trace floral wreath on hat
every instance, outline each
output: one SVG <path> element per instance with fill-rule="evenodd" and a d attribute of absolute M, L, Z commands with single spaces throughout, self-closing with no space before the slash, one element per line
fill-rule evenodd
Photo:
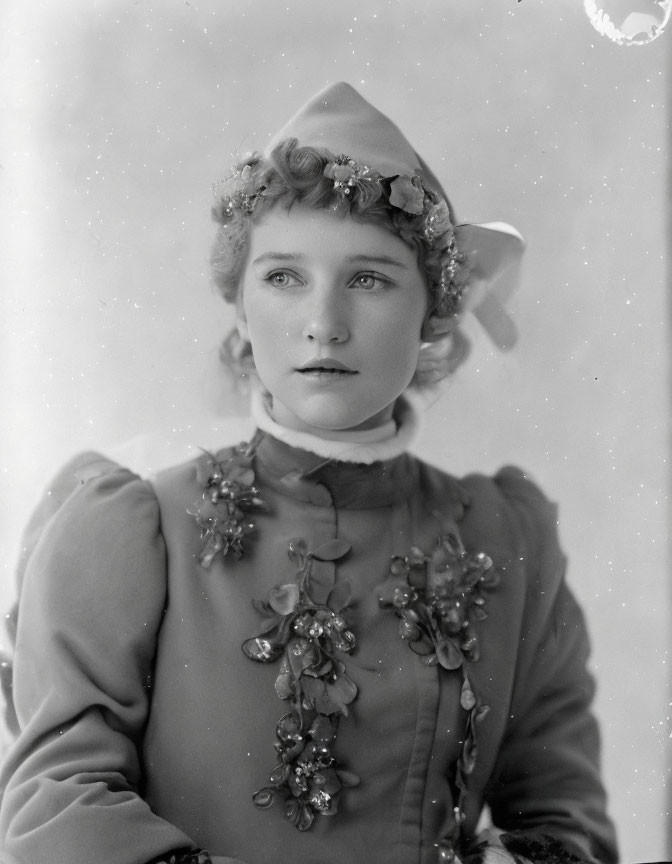
<path fill-rule="evenodd" d="M 427 322 L 429 339 L 438 338 L 451 330 L 461 311 L 463 295 L 469 284 L 470 270 L 467 257 L 459 248 L 448 202 L 426 186 L 420 174 L 384 176 L 368 165 L 360 163 L 346 154 L 335 156 L 325 154 L 322 175 L 333 182 L 333 210 L 378 198 L 404 215 L 405 226 L 425 239 L 428 253 L 438 261 L 439 278 L 431 285 L 433 304 Z M 212 186 L 215 202 L 212 210 L 213 220 L 225 226 L 241 216 L 251 217 L 261 199 L 273 199 L 281 194 L 273 187 L 273 181 L 264 182 L 269 164 L 262 154 L 254 151 L 234 166 L 232 175 Z"/>

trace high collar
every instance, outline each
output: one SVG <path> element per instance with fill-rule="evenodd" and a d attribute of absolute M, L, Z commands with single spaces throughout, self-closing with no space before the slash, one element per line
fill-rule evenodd
<path fill-rule="evenodd" d="M 388 460 L 380 460 L 367 464 L 330 459 L 301 448 L 294 447 L 264 432 L 260 432 L 256 449 L 255 468 L 258 484 L 269 486 L 281 494 L 320 506 L 333 506 L 350 509 L 367 509 L 388 506 L 407 497 L 417 480 L 419 463 L 406 453 Z"/>
<path fill-rule="evenodd" d="M 404 453 L 418 434 L 419 413 L 413 403 L 404 396 L 399 398 L 395 407 L 394 420 L 379 429 L 334 433 L 334 438 L 326 438 L 288 428 L 276 422 L 269 414 L 269 396 L 257 388 L 252 391 L 251 404 L 251 414 L 258 428 L 293 448 L 305 450 L 332 461 L 366 464 L 390 460 Z"/>
<path fill-rule="evenodd" d="M 257 389 L 252 395 L 252 414 L 258 428 L 256 447 L 255 470 L 259 482 L 272 487 L 281 494 L 318 505 L 365 509 L 387 506 L 406 497 L 416 481 L 418 469 L 416 461 L 404 451 L 417 432 L 418 412 L 410 401 L 402 397 L 395 408 L 395 421 L 380 440 L 370 440 L 375 436 L 357 433 L 341 435 L 339 440 L 327 439 L 281 426 L 270 417 L 265 394 Z"/>

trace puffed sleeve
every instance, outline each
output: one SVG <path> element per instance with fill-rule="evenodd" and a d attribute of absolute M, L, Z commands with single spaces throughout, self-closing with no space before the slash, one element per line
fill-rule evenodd
<path fill-rule="evenodd" d="M 149 707 L 148 683 L 166 596 L 165 551 L 159 528 L 159 508 L 150 483 L 90 453 L 66 467 L 52 485 L 52 493 L 29 526 L 30 545 L 40 535 L 26 559 L 19 611 L 14 662 L 14 697 L 20 732 L 3 765 L 0 828 L 6 862 L 21 864 L 142 864 L 177 849 L 195 849 L 195 844 L 182 831 L 155 815 L 138 794 L 142 784 L 139 751 Z"/>
<path fill-rule="evenodd" d="M 591 708 L 595 686 L 587 667 L 589 643 L 583 614 L 564 580 L 565 559 L 558 545 L 556 507 L 517 469 L 505 469 L 495 479 L 508 503 L 510 519 L 522 541 L 521 556 L 526 565 L 528 581 L 515 680 L 508 724 L 487 797 L 495 824 L 500 828 L 545 836 L 548 842 L 558 841 L 574 853 L 593 861 L 614 862 L 617 858 L 614 830 L 606 814 L 605 795 L 599 772 L 599 733 Z M 527 849 L 524 836 L 518 840 L 517 850 L 532 857 L 536 844 L 547 842 L 538 837 L 530 840 L 533 845 Z"/>

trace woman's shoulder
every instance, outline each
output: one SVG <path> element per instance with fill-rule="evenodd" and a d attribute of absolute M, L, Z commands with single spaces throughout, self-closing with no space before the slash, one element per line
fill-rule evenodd
<path fill-rule="evenodd" d="M 95 451 L 82 451 L 66 461 L 48 484 L 33 514 L 29 528 L 33 525 L 40 529 L 65 507 L 68 514 L 75 510 L 94 519 L 104 510 L 106 519 L 117 511 L 117 519 L 136 525 L 138 517 L 153 510 L 158 519 L 161 493 L 174 497 L 192 494 L 194 483 L 202 484 L 213 461 L 224 461 L 234 449 L 234 444 L 208 449 L 191 446 L 169 451 L 174 458 L 168 460 L 166 452 L 153 453 L 146 443 L 135 440 L 112 450 L 110 455 Z"/>
<path fill-rule="evenodd" d="M 86 451 L 75 455 L 60 468 L 46 488 L 36 513 L 43 507 L 48 515 L 59 512 L 64 508 L 82 510 L 82 515 L 88 514 L 95 519 L 99 506 L 131 514 L 135 509 L 151 508 L 154 496 L 150 482 L 131 469 L 101 453 L 94 451 Z"/>
<path fill-rule="evenodd" d="M 62 547 L 73 553 L 93 554 L 96 548 L 105 548 L 112 533 L 116 536 L 120 545 L 137 540 L 141 542 L 163 533 L 165 513 L 174 508 L 188 508 L 201 493 L 214 463 L 226 461 L 236 447 L 229 444 L 212 450 L 190 448 L 174 465 L 160 459 L 157 465 L 146 452 L 131 454 L 127 462 L 120 461 L 124 451 L 115 450 L 113 457 L 94 451 L 80 452 L 64 463 L 44 489 L 23 534 L 18 569 L 20 583 L 28 561 L 34 554 L 36 547 L 47 539 L 52 553 Z"/>
<path fill-rule="evenodd" d="M 18 582 L 21 586 L 27 565 L 46 550 L 51 557 L 71 561 L 87 556 L 113 554 L 117 557 L 130 553 L 131 546 L 143 542 L 155 543 L 160 531 L 158 502 L 151 483 L 122 465 L 98 452 L 86 451 L 73 456 L 56 473 L 46 487 L 27 525 L 22 538 L 18 566 Z M 137 537 L 136 544 L 130 542 Z"/>
<path fill-rule="evenodd" d="M 487 550 L 493 558 L 498 559 L 509 581 L 513 580 L 526 595 L 540 626 L 553 606 L 556 599 L 563 591 L 566 558 L 559 541 L 558 532 L 557 507 L 525 471 L 514 466 L 506 466 L 493 475 L 469 474 L 459 481 L 469 500 L 461 528 L 463 536 L 468 543 Z"/>
<path fill-rule="evenodd" d="M 177 507 L 181 509 L 188 508 L 196 499 L 201 497 L 212 473 L 216 466 L 226 464 L 237 448 L 231 444 L 223 447 L 211 450 L 201 449 L 195 454 L 175 464 L 170 465 L 150 474 L 149 478 L 159 503 L 162 512 Z"/>
<path fill-rule="evenodd" d="M 557 505 L 549 499 L 529 473 L 519 467 L 506 465 L 492 475 L 471 473 L 459 479 L 459 483 L 468 496 L 471 506 L 506 513 L 522 522 L 529 518 L 537 521 L 557 523 Z"/>
<path fill-rule="evenodd" d="M 528 473 L 521 468 L 509 465 L 503 467 L 493 474 L 474 472 L 459 476 L 422 460 L 417 460 L 422 477 L 422 484 L 435 489 L 437 494 L 448 495 L 459 500 L 466 508 L 489 515 L 493 513 L 502 515 L 506 514 L 523 516 L 526 512 L 547 521 L 556 519 L 557 506 L 545 494 Z"/>
<path fill-rule="evenodd" d="M 445 502 L 457 516 L 461 534 L 468 546 L 499 550 L 503 558 L 526 560 L 530 564 L 539 564 L 548 571 L 558 573 L 564 568 L 564 556 L 559 544 L 557 526 L 557 506 L 542 490 L 526 471 L 518 467 L 505 466 L 493 474 L 471 473 L 458 477 L 433 467 L 424 465 L 425 484 L 431 491 L 434 509 L 438 502 Z"/>

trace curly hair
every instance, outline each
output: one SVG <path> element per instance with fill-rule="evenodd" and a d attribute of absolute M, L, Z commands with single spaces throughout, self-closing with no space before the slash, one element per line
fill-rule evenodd
<path fill-rule="evenodd" d="M 212 281 L 224 299 L 232 304 L 239 301 L 239 288 L 248 250 L 251 227 L 269 210 L 281 206 L 288 210 L 296 203 L 315 209 L 326 209 L 347 215 L 356 221 L 383 227 L 414 249 L 427 286 L 428 307 L 424 322 L 438 318 L 452 322 L 437 335 L 429 336 L 421 350 L 417 369 L 410 386 L 422 388 L 435 384 L 456 369 L 466 357 L 470 344 L 456 323 L 455 296 L 444 291 L 448 241 L 436 243 L 428 234 L 427 206 L 420 212 L 411 212 L 391 203 L 393 185 L 396 178 L 370 178 L 367 173 L 355 175 L 349 165 L 356 164 L 344 156 L 336 156 L 326 149 L 299 145 L 296 139 L 287 139 L 275 147 L 267 157 L 255 152 L 237 166 L 233 176 L 216 187 L 218 201 L 212 210 L 213 220 L 219 225 L 210 255 Z M 221 361 L 238 377 L 243 379 L 256 372 L 251 347 L 234 328 L 223 341 L 220 352 Z M 451 241 L 454 218 L 449 204 L 420 184 L 419 178 L 412 178 L 418 193 L 431 208 L 445 207 Z M 354 179 L 338 184 L 338 167 Z"/>

